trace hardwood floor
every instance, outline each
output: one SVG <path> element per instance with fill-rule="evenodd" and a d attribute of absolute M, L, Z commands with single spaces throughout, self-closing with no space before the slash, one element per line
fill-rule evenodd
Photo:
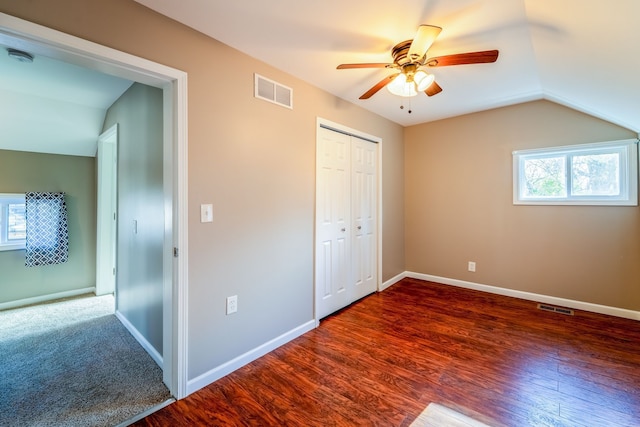
<path fill-rule="evenodd" d="M 248 425 L 265 426 L 408 426 L 430 402 L 437 402 L 492 426 L 640 426 L 640 322 L 579 311 L 572 316 L 538 310 L 537 303 L 405 278 L 384 292 L 372 295 L 323 320 L 318 328 L 197 392 L 138 422 L 138 426 Z"/>

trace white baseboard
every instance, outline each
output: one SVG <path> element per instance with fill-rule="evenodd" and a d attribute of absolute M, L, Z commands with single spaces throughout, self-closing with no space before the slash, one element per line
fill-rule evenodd
<path fill-rule="evenodd" d="M 419 279 L 449 285 L 517 298 L 560 306 L 602 314 L 635 320 L 640 320 L 640 312 L 631 310 L 579 301 L 510 289 L 481 284 L 477 283 L 419 273 L 409 272 L 404 272 L 405 277 Z"/>
<path fill-rule="evenodd" d="M 214 382 L 230 373 L 255 360 L 273 350 L 290 341 L 315 328 L 316 324 L 315 320 L 311 320 L 247 352 L 187 382 L 187 395 L 192 393 Z"/>
<path fill-rule="evenodd" d="M 115 314 L 116 316 L 124 326 L 139 343 L 158 365 L 161 368 L 163 368 L 163 357 L 147 340 L 138 330 L 134 325 L 130 323 L 122 313 L 116 310 Z"/>
<path fill-rule="evenodd" d="M 29 305 L 36 304 L 59 299 L 68 298 L 90 293 L 95 293 L 96 287 L 88 287 L 74 290 L 61 292 L 23 299 L 1 303 L 0 304 L 0 310 L 15 308 Z"/>
<path fill-rule="evenodd" d="M 379 291 L 383 291 L 404 278 L 407 277 L 407 272 L 403 272 L 388 280 L 381 284 Z"/>

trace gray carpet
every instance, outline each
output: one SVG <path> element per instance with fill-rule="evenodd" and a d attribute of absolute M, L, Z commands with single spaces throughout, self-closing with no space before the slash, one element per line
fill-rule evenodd
<path fill-rule="evenodd" d="M 115 426 L 169 399 L 169 392 L 162 382 L 162 371 L 113 314 L 113 298 L 109 296 L 72 300 L 50 304 L 0 312 L 0 426 Z"/>

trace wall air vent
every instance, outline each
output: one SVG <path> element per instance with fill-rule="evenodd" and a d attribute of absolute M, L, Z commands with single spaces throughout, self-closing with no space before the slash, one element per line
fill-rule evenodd
<path fill-rule="evenodd" d="M 545 311 L 547 311 L 559 313 L 573 316 L 575 312 L 571 309 L 560 307 L 552 306 L 547 304 L 543 304 L 539 303 L 538 305 L 538 309 Z"/>
<path fill-rule="evenodd" d="M 274 103 L 278 105 L 292 109 L 293 95 L 293 89 L 266 78 L 257 74 L 254 74 L 254 97 L 262 99 Z"/>

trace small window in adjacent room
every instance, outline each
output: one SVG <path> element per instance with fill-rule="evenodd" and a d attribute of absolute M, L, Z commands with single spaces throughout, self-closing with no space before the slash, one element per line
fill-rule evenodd
<path fill-rule="evenodd" d="M 638 202 L 638 140 L 623 140 L 601 143 L 516 151 L 513 155 L 513 204 L 565 205 L 605 205 L 636 206 Z"/>
<path fill-rule="evenodd" d="M 26 229 L 25 204 L 25 194 L 4 194 L 0 193 L 0 251 L 25 249 Z"/>

